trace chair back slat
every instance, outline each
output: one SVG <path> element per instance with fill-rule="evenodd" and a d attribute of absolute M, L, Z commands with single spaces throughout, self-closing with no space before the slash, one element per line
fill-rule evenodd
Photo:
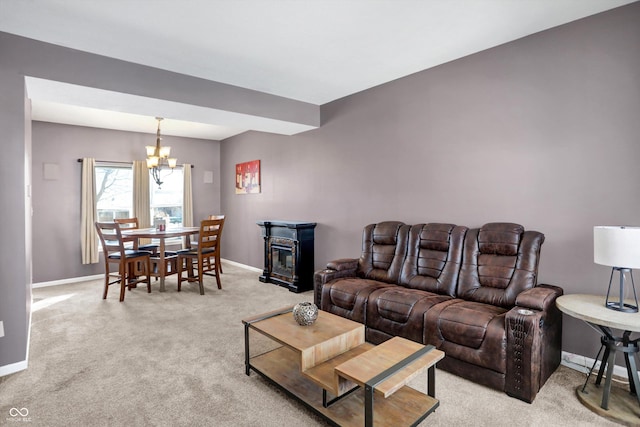
<path fill-rule="evenodd" d="M 217 236 L 217 241 L 219 242 L 221 238 L 222 233 L 224 226 L 225 219 L 225 215 L 211 215 L 207 218 L 210 220 L 217 220 L 221 221 L 220 225 L 219 226 L 219 232 Z M 218 246 L 217 250 L 219 250 L 219 243 Z"/>
<path fill-rule="evenodd" d="M 140 228 L 137 216 L 132 218 L 120 218 L 114 219 L 114 222 L 120 225 L 120 229 L 131 230 Z M 123 242 L 128 243 L 130 242 L 133 243 L 133 249 L 137 249 L 137 237 L 131 237 L 123 236 Z"/>
<path fill-rule="evenodd" d="M 119 224 L 121 229 L 138 229 L 139 227 L 139 222 L 137 217 L 132 217 L 134 218 L 122 218 L 114 219 L 114 222 Z"/>
<path fill-rule="evenodd" d="M 216 248 L 218 243 L 224 221 L 224 219 L 208 219 L 201 221 L 198 242 L 198 250 L 201 251 L 212 248 Z"/>
<path fill-rule="evenodd" d="M 112 254 L 117 253 L 123 256 L 125 250 L 119 223 L 96 222 L 95 225 L 104 250 L 105 258 Z"/>

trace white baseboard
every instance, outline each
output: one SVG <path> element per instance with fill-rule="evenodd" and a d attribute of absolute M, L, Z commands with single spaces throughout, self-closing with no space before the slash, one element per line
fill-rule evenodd
<path fill-rule="evenodd" d="M 15 373 L 27 369 L 28 365 L 27 361 L 25 360 L 26 361 L 17 362 L 12 364 L 1 366 L 0 367 L 0 377 Z"/>
<path fill-rule="evenodd" d="M 32 284 L 32 288 L 40 288 L 44 287 L 62 285 L 83 282 L 91 280 L 96 280 L 104 277 L 103 273 L 96 275 L 70 278 L 52 281 L 42 282 Z M 221 259 L 221 261 L 242 268 L 259 273 L 263 273 L 262 269 L 243 264 L 237 262 L 224 259 Z"/>
<path fill-rule="evenodd" d="M 105 274 L 100 274 L 96 275 L 71 278 L 52 281 L 35 283 L 32 284 L 32 288 L 37 288 L 60 285 L 76 283 L 103 278 Z"/>
<path fill-rule="evenodd" d="M 580 355 L 562 351 L 561 360 L 561 364 L 577 371 L 587 374 L 593 365 L 595 360 L 595 359 Z M 614 365 L 613 375 L 622 378 L 628 378 L 626 367 L 617 365 Z M 600 366 L 600 362 L 598 362 L 594 369 L 594 374 L 596 374 Z"/>
<path fill-rule="evenodd" d="M 243 264 L 237 262 L 224 259 L 220 259 L 226 263 L 242 268 L 259 273 L 263 273 L 263 269 L 258 268 Z"/>

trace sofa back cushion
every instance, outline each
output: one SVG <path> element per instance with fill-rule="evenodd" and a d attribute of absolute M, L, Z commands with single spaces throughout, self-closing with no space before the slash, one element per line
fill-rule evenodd
<path fill-rule="evenodd" d="M 358 263 L 358 276 L 369 279 L 390 283 L 398 283 L 401 269 L 406 254 L 409 226 L 401 222 L 393 221 L 388 221 L 366 226 L 363 232 L 362 253 Z"/>
<path fill-rule="evenodd" d="M 401 273 L 400 284 L 409 288 L 418 289 L 445 295 L 455 296 L 456 287 L 462 257 L 463 241 L 468 228 L 451 224 L 417 224 L 410 228 L 407 255 Z"/>
<path fill-rule="evenodd" d="M 522 225 L 510 223 L 489 223 L 478 229 L 469 230 L 465 238 L 462 264 L 458 281 L 457 296 L 466 300 L 490 304 L 507 308 L 514 306 L 517 295 L 523 291 L 536 286 L 540 249 L 544 239 L 544 234 L 534 231 L 525 231 Z"/>

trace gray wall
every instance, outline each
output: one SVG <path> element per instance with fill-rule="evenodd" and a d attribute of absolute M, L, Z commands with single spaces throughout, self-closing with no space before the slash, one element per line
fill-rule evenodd
<path fill-rule="evenodd" d="M 29 106 L 25 104 L 25 76 L 35 77 L 153 98 L 184 103 L 314 126 L 319 122 L 319 106 L 254 91 L 66 48 L 0 32 L 0 125 L 2 132 L 3 166 L 0 171 L 3 184 L 0 188 L 0 198 L 4 204 L 3 217 L 0 226 L 3 238 L 10 243 L 3 248 L 0 266 L 3 278 L 0 282 L 0 320 L 4 322 L 5 337 L 0 338 L 0 376 L 27 367 L 28 341 L 31 300 L 32 236 L 31 209 L 31 116 Z"/>
<path fill-rule="evenodd" d="M 38 241 L 34 247 L 33 260 L 33 281 L 36 283 L 103 273 L 103 264 L 82 265 L 79 241 L 80 219 L 80 187 L 81 165 L 76 159 L 84 157 L 93 157 L 99 160 L 128 162 L 143 159 L 145 155 L 145 145 L 155 145 L 155 134 L 138 133 L 37 122 L 33 122 L 33 231 Z M 189 163 L 195 166 L 192 171 L 194 222 L 220 211 L 220 143 L 216 141 L 178 137 L 163 135 L 163 145 L 172 146 L 172 155 L 177 157 L 180 163 Z M 44 163 L 58 164 L 60 172 L 59 180 L 45 180 L 43 175 Z M 204 171 L 214 172 L 213 184 L 204 184 Z"/>
<path fill-rule="evenodd" d="M 30 168 L 29 156 L 31 152 L 30 133 L 27 128 L 30 117 L 30 109 L 26 97 L 24 81 L 14 63 L 3 62 L 0 54 L 0 120 L 2 156 L 2 165 L 0 169 L 0 198 L 3 208 L 3 218 L 0 222 L 0 232 L 5 242 L 0 251 L 0 272 L 2 276 L 0 283 L 0 321 L 3 321 L 5 336 L 0 339 L 0 373 L 13 371 L 26 368 L 26 356 L 31 300 L 31 236 L 30 231 L 31 227 Z"/>
<path fill-rule="evenodd" d="M 640 2 L 553 29 L 359 93 L 323 106 L 323 127 L 293 137 L 248 133 L 222 141 L 222 206 L 229 219 L 226 227 L 225 258 L 262 268 L 262 243 L 256 219 L 287 219 L 317 222 L 315 267 L 320 269 L 331 259 L 359 256 L 363 225 L 384 220 L 400 220 L 407 223 L 448 222 L 474 227 L 493 221 L 516 222 L 545 234 L 539 282 L 561 285 L 567 293 L 606 293 L 610 269 L 593 263 L 592 226 L 609 224 L 640 225 L 640 200 L 638 196 L 640 145 Z M 565 317 L 564 350 L 595 358 L 599 342 L 595 333 L 579 322 Z M 262 193 L 258 195 L 234 195 L 234 164 L 255 159 L 262 161 Z"/>

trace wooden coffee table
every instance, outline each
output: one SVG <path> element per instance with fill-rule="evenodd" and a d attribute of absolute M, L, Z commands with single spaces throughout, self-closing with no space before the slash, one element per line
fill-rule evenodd
<path fill-rule="evenodd" d="M 435 364 L 444 357 L 444 353 L 431 346 L 426 346 L 398 337 L 393 338 L 377 346 L 364 342 L 364 325 L 323 311 L 319 312 L 318 320 L 312 326 L 298 326 L 291 313 L 291 307 L 242 320 L 245 327 L 245 373 L 249 376 L 251 370 L 263 376 L 334 425 L 345 426 L 374 426 L 390 426 L 417 425 L 440 405 L 435 396 Z M 250 331 L 256 331 L 275 343 L 275 348 L 254 356 L 250 354 Z M 427 370 L 427 394 L 409 387 L 407 383 Z M 334 399 L 327 399 L 330 393 Z"/>

